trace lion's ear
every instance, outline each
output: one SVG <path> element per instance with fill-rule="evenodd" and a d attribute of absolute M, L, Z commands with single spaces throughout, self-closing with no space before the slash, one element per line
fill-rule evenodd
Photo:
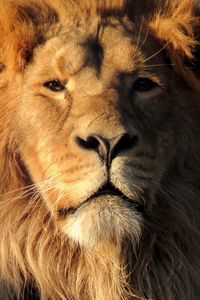
<path fill-rule="evenodd" d="M 31 58 L 34 47 L 42 40 L 46 30 L 52 22 L 56 21 L 56 13 L 47 5 L 43 2 L 32 0 L 22 1 L 24 0 L 1 0 L 0 5 L 0 64 L 4 65 L 9 69 L 16 71 L 22 71 L 28 62 Z"/>
<path fill-rule="evenodd" d="M 164 6 L 155 13 L 151 19 L 149 24 L 150 28 L 154 33 L 157 38 L 165 43 L 168 49 L 177 53 L 183 57 L 187 59 L 193 59 L 193 52 L 196 47 L 198 43 L 195 38 L 195 28 L 198 26 L 199 20 L 195 13 L 196 0 L 167 0 Z"/>

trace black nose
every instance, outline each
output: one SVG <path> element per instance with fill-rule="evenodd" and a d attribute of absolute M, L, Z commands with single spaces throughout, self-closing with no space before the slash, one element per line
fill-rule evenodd
<path fill-rule="evenodd" d="M 95 134 L 93 135 L 88 136 L 86 140 L 83 139 L 79 137 L 76 138 L 76 141 L 81 148 L 96 151 L 103 160 L 109 165 L 110 165 L 113 159 L 121 152 L 125 150 L 130 150 L 134 148 L 137 144 L 139 139 L 137 135 L 131 136 L 127 133 L 123 133 L 111 139 L 107 139 Z"/>

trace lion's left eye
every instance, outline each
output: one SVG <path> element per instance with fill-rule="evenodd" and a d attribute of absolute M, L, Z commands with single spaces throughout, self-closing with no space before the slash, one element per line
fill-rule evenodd
<path fill-rule="evenodd" d="M 133 91 L 140 93 L 147 92 L 151 91 L 152 90 L 159 85 L 155 82 L 147 78 L 138 78 L 134 83 L 132 87 Z"/>
<path fill-rule="evenodd" d="M 56 92 L 60 92 L 64 90 L 65 88 L 60 82 L 59 80 L 51 80 L 53 81 L 49 81 L 44 84 L 44 88 L 45 87 L 51 90 L 52 91 Z"/>

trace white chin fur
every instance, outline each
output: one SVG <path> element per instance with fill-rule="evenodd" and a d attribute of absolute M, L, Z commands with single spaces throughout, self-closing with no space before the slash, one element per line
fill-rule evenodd
<path fill-rule="evenodd" d="M 136 243 L 139 241 L 141 233 L 142 221 L 142 217 L 134 209 L 129 203 L 119 197 L 115 196 L 102 196 L 95 199 L 90 202 L 84 204 L 73 214 L 67 217 L 66 222 L 62 229 L 69 238 L 81 246 L 89 248 L 93 248 L 97 246 L 101 242 L 111 243 L 115 243 L 119 244 L 125 238 L 130 238 Z"/>

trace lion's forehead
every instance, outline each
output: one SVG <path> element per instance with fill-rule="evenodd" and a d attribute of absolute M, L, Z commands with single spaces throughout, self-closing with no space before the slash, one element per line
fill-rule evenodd
<path fill-rule="evenodd" d="M 135 28 L 133 24 L 128 27 L 115 20 L 115 23 L 111 22 L 105 25 L 103 21 L 92 26 L 83 23 L 81 29 L 73 29 L 69 32 L 61 34 L 47 41 L 46 45 L 40 48 L 36 53 L 35 63 L 40 64 L 39 69 L 50 68 L 54 68 L 59 73 L 59 77 L 63 77 L 72 76 L 77 74 L 88 67 L 94 69 L 98 74 L 101 70 L 101 75 L 110 73 L 110 77 L 118 73 L 133 73 L 142 66 L 145 60 L 145 55 L 148 55 L 156 51 L 158 45 L 148 42 L 151 38 L 149 35 L 147 38 L 145 29 L 144 28 L 145 33 L 139 28 Z M 143 44 L 144 40 L 149 46 L 144 49 L 140 47 Z M 147 53 L 146 48 L 148 48 L 149 53 Z M 158 55 L 155 59 L 159 59 Z M 142 32 L 138 33 L 139 29 Z"/>

